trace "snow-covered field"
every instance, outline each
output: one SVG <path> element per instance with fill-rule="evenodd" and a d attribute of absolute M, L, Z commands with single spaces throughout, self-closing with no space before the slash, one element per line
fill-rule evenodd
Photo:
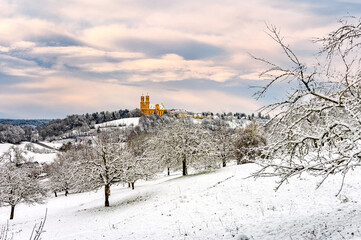
<path fill-rule="evenodd" d="M 137 126 L 139 123 L 139 117 L 134 117 L 136 118 L 126 118 L 110 121 L 99 124 L 96 124 L 95 127 L 96 129 L 100 127 L 100 128 L 107 127 L 112 127 L 127 126 L 134 125 L 132 126 Z"/>
<path fill-rule="evenodd" d="M 258 167 L 252 164 L 230 166 L 211 173 L 183 177 L 177 174 L 148 182 L 136 183 L 136 190 L 121 186 L 111 187 L 110 208 L 103 208 L 104 197 L 103 188 L 99 191 L 55 197 L 49 197 L 46 204 L 30 206 L 22 204 L 16 206 L 14 220 L 10 221 L 10 229 L 14 234 L 14 239 L 28 239 L 35 223 L 39 223 L 47 208 L 48 212 L 43 239 L 55 240 L 66 239 L 170 239 L 238 239 L 234 236 L 246 235 L 251 239 L 361 239 L 361 192 L 360 169 L 349 173 L 341 197 L 335 197 L 341 182 L 341 176 L 333 176 L 316 191 L 315 186 L 318 179 L 307 177 L 292 179 L 290 183 L 285 185 L 277 192 L 273 191 L 274 179 L 259 179 L 245 178 Z M 10 207 L 0 207 L 0 224 L 5 224 L 10 213 Z"/>
<path fill-rule="evenodd" d="M 29 151 L 26 151 L 26 155 L 24 155 L 28 158 L 32 157 L 33 159 L 39 163 L 48 163 L 53 161 L 56 156 L 56 151 L 52 151 L 39 145 L 35 144 L 33 144 L 34 147 L 40 150 L 44 149 L 45 150 L 50 152 L 48 153 L 37 153 Z M 22 142 L 21 144 L 15 145 L 7 143 L 1 144 L 0 145 L 0 155 L 5 152 L 12 146 L 16 146 L 22 149 L 25 149 L 25 145 L 30 143 L 28 142 Z M 42 142 L 42 143 L 54 148 L 57 147 L 61 146 L 60 144 L 44 142 Z"/>

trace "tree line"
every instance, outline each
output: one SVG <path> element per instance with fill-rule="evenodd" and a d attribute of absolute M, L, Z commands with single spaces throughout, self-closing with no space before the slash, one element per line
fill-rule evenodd
<path fill-rule="evenodd" d="M 0 119 L 0 124 L 10 124 L 16 126 L 24 126 L 28 125 L 37 127 L 43 125 L 44 125 L 50 122 L 52 120 L 50 119 Z"/>
<path fill-rule="evenodd" d="M 63 119 L 47 120 L 27 120 L 17 119 L 13 120 L 9 119 L 0 119 L 0 143 L 11 143 L 15 144 L 24 141 L 29 141 L 33 142 L 45 140 L 49 140 L 50 141 L 65 138 L 71 138 L 89 135 L 91 130 L 94 130 L 94 125 L 123 118 L 140 117 L 141 114 L 139 109 L 130 110 L 126 109 L 125 110 L 111 111 L 104 111 L 92 113 L 70 115 Z M 270 120 L 270 115 L 263 116 L 260 112 L 256 115 L 255 114 L 247 115 L 244 113 L 215 113 L 209 112 L 202 112 L 201 116 L 205 117 L 209 116 L 224 119 L 234 118 L 239 119 L 246 119 L 250 120 L 257 119 Z"/>

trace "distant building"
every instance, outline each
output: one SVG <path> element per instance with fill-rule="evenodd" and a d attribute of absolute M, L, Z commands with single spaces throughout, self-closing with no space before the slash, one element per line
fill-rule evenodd
<path fill-rule="evenodd" d="M 167 110 L 168 113 L 170 113 L 170 115 L 180 118 L 187 118 L 188 116 L 188 114 L 186 110 L 182 109 L 170 109 L 172 110 Z"/>
<path fill-rule="evenodd" d="M 144 100 L 144 96 L 141 96 L 140 107 L 141 112 L 142 116 L 143 114 L 148 116 L 152 114 L 156 114 L 160 116 L 162 116 L 166 110 L 163 104 L 161 104 L 161 106 L 158 104 L 154 105 L 156 106 L 154 107 L 150 105 L 149 96 L 146 96 L 145 101 Z"/>

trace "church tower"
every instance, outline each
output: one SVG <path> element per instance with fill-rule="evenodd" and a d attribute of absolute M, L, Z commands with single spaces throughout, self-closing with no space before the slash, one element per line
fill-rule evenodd
<path fill-rule="evenodd" d="M 145 106 L 144 100 L 144 96 L 141 96 L 140 107 L 141 110 L 143 110 Z"/>
<path fill-rule="evenodd" d="M 150 102 L 148 94 L 146 97 L 145 106 L 148 110 L 150 107 Z"/>

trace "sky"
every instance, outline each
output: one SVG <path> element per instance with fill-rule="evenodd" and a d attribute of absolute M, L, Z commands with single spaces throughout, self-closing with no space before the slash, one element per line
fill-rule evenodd
<path fill-rule="evenodd" d="M 177 108 L 197 112 L 209 111 L 216 112 L 244 112 L 249 114 L 274 101 L 280 100 L 286 94 L 282 84 L 271 89 L 268 95 L 258 100 L 252 97 L 256 90 L 253 86 L 263 86 L 266 82 L 257 76 L 266 67 L 251 59 L 250 54 L 266 58 L 278 63 L 285 61 L 282 51 L 267 35 L 267 25 L 277 26 L 285 40 L 303 61 L 312 60 L 319 47 L 311 41 L 316 37 L 322 37 L 339 26 L 337 21 L 346 15 L 361 16 L 361 1 L 355 0 L 255 0 L 251 1 L 225 0 L 220 1 L 212 0 L 66 0 L 0 0 L 0 118 L 62 118 L 71 114 L 77 114 L 139 108 L 140 96 L 149 94 L 151 103 L 163 103 L 167 109 Z"/>

